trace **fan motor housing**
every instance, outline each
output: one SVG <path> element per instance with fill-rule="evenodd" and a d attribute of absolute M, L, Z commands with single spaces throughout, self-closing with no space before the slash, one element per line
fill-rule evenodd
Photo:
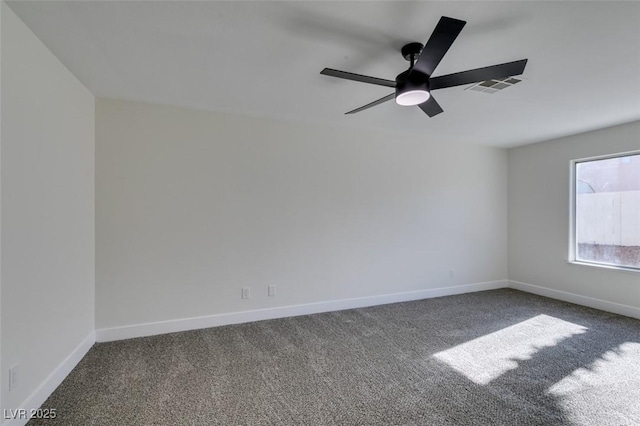
<path fill-rule="evenodd" d="M 414 72 L 410 69 L 399 74 L 396 78 L 396 97 L 400 94 L 405 92 L 417 90 L 424 91 L 429 91 L 428 76 L 416 71 Z"/>

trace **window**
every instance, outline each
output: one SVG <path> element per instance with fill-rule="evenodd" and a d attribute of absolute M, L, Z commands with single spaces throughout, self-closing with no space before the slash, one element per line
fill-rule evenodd
<path fill-rule="evenodd" d="M 570 260 L 574 262 L 593 264 L 627 269 L 640 270 L 640 153 L 634 153 L 590 159 L 572 161 L 572 215 Z"/>

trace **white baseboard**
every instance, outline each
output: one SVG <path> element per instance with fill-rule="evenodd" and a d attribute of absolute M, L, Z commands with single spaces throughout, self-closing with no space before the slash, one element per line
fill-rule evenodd
<path fill-rule="evenodd" d="M 295 305 L 249 311 L 245 311 L 166 321 L 138 324 L 127 326 L 100 329 L 96 329 L 96 341 L 104 342 L 206 328 L 271 319 L 311 314 L 357 308 L 445 296 L 473 292 L 504 288 L 508 286 L 508 280 L 495 281 L 456 286 L 381 295 Z"/>
<path fill-rule="evenodd" d="M 18 408 L 25 410 L 28 415 L 32 410 L 37 410 L 61 383 L 86 354 L 95 342 L 95 332 L 91 331 L 83 340 L 49 375 L 27 398 Z M 1 426 L 23 426 L 28 422 L 28 418 L 18 418 L 14 419 L 7 419 Z"/>
<path fill-rule="evenodd" d="M 517 281 L 509 280 L 509 287 L 515 289 L 547 297 L 581 305 L 609 312 L 640 319 L 640 308 L 625 305 L 590 297 L 575 294 L 535 285 Z"/>

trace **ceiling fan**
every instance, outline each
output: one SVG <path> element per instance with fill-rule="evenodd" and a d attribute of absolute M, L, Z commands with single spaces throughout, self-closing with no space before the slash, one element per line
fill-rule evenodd
<path fill-rule="evenodd" d="M 401 52 L 404 58 L 411 63 L 409 69 L 399 74 L 394 81 L 327 68 L 322 70 L 321 74 L 344 79 L 394 88 L 395 92 L 375 101 L 346 113 L 350 114 L 357 113 L 395 98 L 397 105 L 410 106 L 418 105 L 430 118 L 444 111 L 430 93 L 434 90 L 475 83 L 487 80 L 502 79 L 522 74 L 527 63 L 527 59 L 459 72 L 442 76 L 432 77 L 434 71 L 467 22 L 442 16 L 430 38 L 424 46 L 417 42 L 409 43 L 402 47 Z"/>

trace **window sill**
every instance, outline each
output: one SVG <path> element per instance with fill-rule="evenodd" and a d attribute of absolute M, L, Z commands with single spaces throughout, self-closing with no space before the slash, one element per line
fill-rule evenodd
<path fill-rule="evenodd" d="M 640 273 L 640 268 L 629 267 L 612 265 L 593 263 L 582 261 L 577 261 L 567 261 L 568 264 L 575 265 L 591 267 L 601 269 L 615 270 L 625 272 Z"/>

